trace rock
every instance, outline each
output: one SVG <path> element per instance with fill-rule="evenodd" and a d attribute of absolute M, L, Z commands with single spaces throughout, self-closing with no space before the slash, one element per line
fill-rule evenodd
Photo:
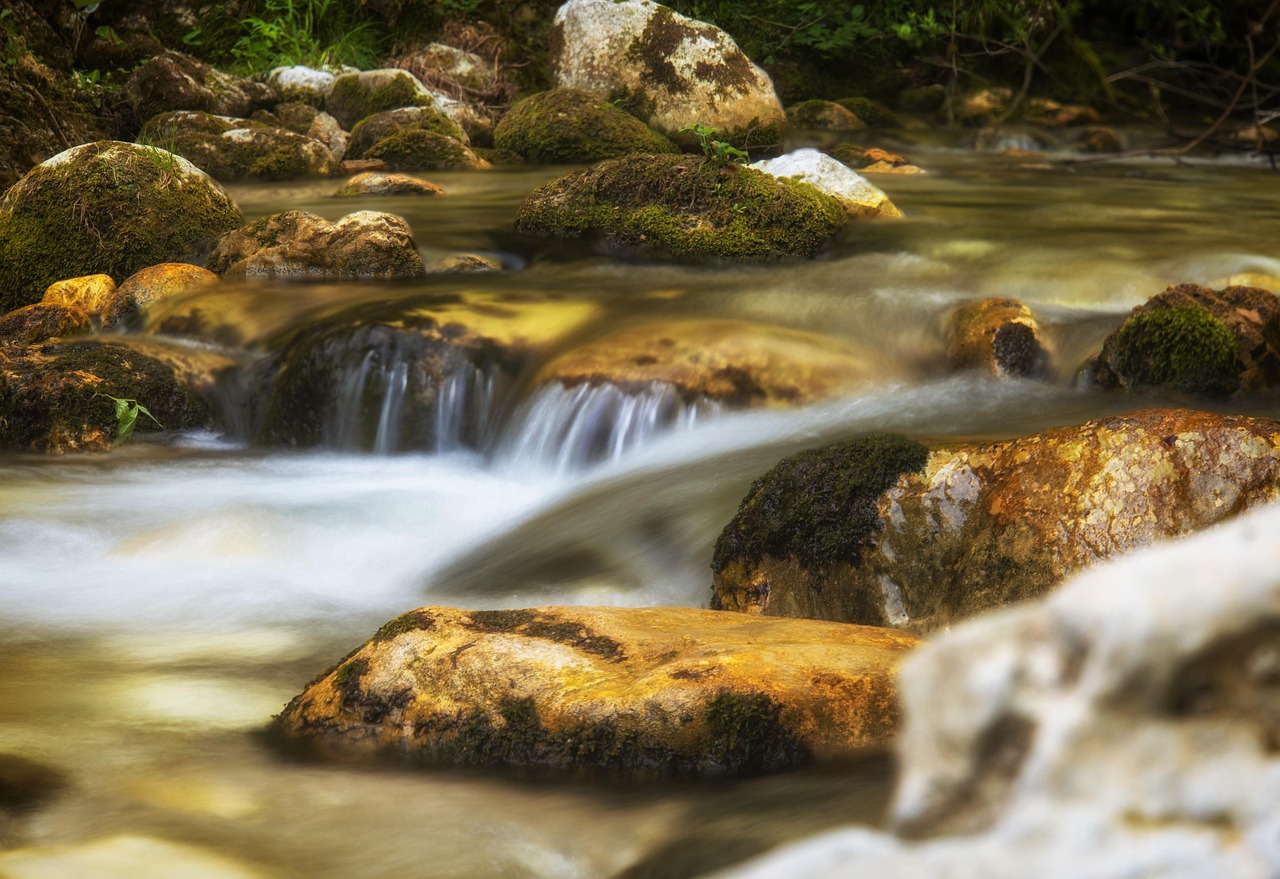
<path fill-rule="evenodd" d="M 24 811 L 38 806 L 63 790 L 67 785 L 67 779 L 61 771 L 16 754 L 0 753 L 0 809 Z"/>
<path fill-rule="evenodd" d="M 336 172 L 337 163 L 326 145 L 303 135 L 250 120 L 186 111 L 179 111 L 160 115 L 148 121 L 139 137 L 140 141 L 164 147 L 186 158 L 220 181 L 258 180 L 275 181 L 307 177 L 329 177 Z"/>
<path fill-rule="evenodd" d="M 427 131 L 446 136 L 465 144 L 467 138 L 459 126 L 448 116 L 434 107 L 408 107 L 372 114 L 355 126 L 351 133 L 346 154 L 349 159 L 359 159 L 365 157 L 371 149 L 380 142 L 395 135 L 414 130 Z"/>
<path fill-rule="evenodd" d="M 1114 129 L 1098 126 L 1090 126 L 1080 132 L 1075 143 L 1078 150 L 1085 153 L 1119 153 L 1125 148 L 1120 135 Z"/>
<path fill-rule="evenodd" d="M 1280 133 L 1272 126 L 1247 125 L 1235 129 L 1231 134 L 1231 139 L 1239 143 L 1250 145 L 1260 148 L 1276 143 L 1280 138 Z"/>
<path fill-rule="evenodd" d="M 41 300 L 42 304 L 61 305 L 79 309 L 91 315 L 96 315 L 108 306 L 116 291 L 116 284 L 109 275 L 96 274 L 54 282 L 46 290 Z"/>
<path fill-rule="evenodd" d="M 678 153 L 679 149 L 669 140 L 633 116 L 582 91 L 570 89 L 556 89 L 533 95 L 518 102 L 502 117 L 494 131 L 494 143 L 497 148 L 509 150 L 532 162 L 551 163 L 586 163 L 638 153 L 653 154 Z"/>
<path fill-rule="evenodd" d="M 431 43 L 407 56 L 396 60 L 391 66 L 408 70 L 426 84 L 435 79 L 475 92 L 485 92 L 493 89 L 498 82 L 498 66 L 479 55 L 441 43 Z"/>
<path fill-rule="evenodd" d="M 431 182 L 404 174 L 382 174 L 374 172 L 364 172 L 351 178 L 335 193 L 335 197 L 349 197 L 395 195 L 435 196 L 443 194 L 443 189 Z"/>
<path fill-rule="evenodd" d="M 96 340 L 55 341 L 24 347 L 0 346 L 0 447 L 54 453 L 81 450 L 104 450 L 110 448 L 116 435 L 117 421 L 112 397 L 137 399 L 168 431 L 211 426 L 212 418 L 208 405 L 171 366 L 122 342 Z M 161 429 L 142 416 L 137 421 L 138 433 Z"/>
<path fill-rule="evenodd" d="M 756 144 L 780 144 L 785 115 L 768 75 L 749 60 L 723 30 L 683 16 L 648 0 L 569 0 L 558 9 L 552 27 L 549 49 L 556 87 L 584 90 L 604 102 L 622 97 L 628 109 L 653 128 L 670 136 L 695 123 L 718 129 L 722 138 L 741 148 Z"/>
<path fill-rule="evenodd" d="M 379 141 L 366 152 L 365 157 L 382 161 L 388 170 L 397 171 L 432 170 L 481 170 L 489 167 L 488 163 L 480 158 L 461 142 L 451 137 L 420 129 L 410 129 Z"/>
<path fill-rule="evenodd" d="M 834 102 L 814 99 L 802 102 L 786 109 L 786 117 L 789 125 L 796 128 L 844 131 L 864 129 L 869 126 L 850 110 Z"/>
<path fill-rule="evenodd" d="M 92 322 L 86 312 L 76 307 L 54 304 L 38 303 L 10 311 L 0 317 L 0 344 L 11 344 L 28 345 L 56 338 L 92 332 Z"/>
<path fill-rule="evenodd" d="M 1003 87 L 998 87 L 981 90 L 961 97 L 958 103 L 958 116 L 968 121 L 983 122 L 1006 112 L 1013 97 L 1012 89 Z"/>
<path fill-rule="evenodd" d="M 1042 336 L 1042 332 L 1033 312 L 1023 303 L 1013 299 L 991 298 L 963 305 L 954 311 L 948 321 L 946 333 L 946 358 L 953 369 L 978 368 L 996 376 L 1046 377 L 1049 364 L 1049 354 Z"/>
<path fill-rule="evenodd" d="M 267 83 L 279 96 L 282 101 L 297 102 L 308 104 L 314 107 L 323 107 L 328 94 L 336 77 L 330 73 L 299 65 L 273 68 L 268 74 Z"/>
<path fill-rule="evenodd" d="M 722 168 L 705 158 L 653 155 L 607 160 L 585 170 L 574 172 L 538 188 L 522 203 L 517 218 L 516 229 L 526 233 L 574 237 L 589 233 L 599 235 L 611 243 L 655 248 L 678 257 L 716 257 L 738 260 L 767 260 L 812 255 L 845 224 L 845 213 L 839 201 L 804 184 L 778 179 L 750 167 Z"/>
<path fill-rule="evenodd" d="M 983 127 L 977 134 L 974 149 L 980 152 L 1003 154 L 1028 155 L 1041 153 L 1053 148 L 1052 144 L 1045 132 L 1031 128 L 1030 126 L 1004 125 Z"/>
<path fill-rule="evenodd" d="M 840 143 L 824 152 L 861 174 L 874 173 L 897 174 L 923 174 L 927 172 L 911 163 L 906 157 L 877 148 L 865 148 L 855 144 Z"/>
<path fill-rule="evenodd" d="M 1247 287 L 1228 287 L 1217 291 L 1189 284 L 1171 287 L 1136 308 L 1116 331 L 1109 335 L 1091 368 L 1094 382 L 1105 389 L 1143 390 L 1157 388 L 1210 396 L 1226 396 L 1236 392 L 1254 392 L 1280 383 L 1280 300 L 1270 291 Z"/>
<path fill-rule="evenodd" d="M 201 262 L 215 238 L 243 222 L 238 208 L 217 184 L 188 161 L 163 150 L 116 142 L 100 142 L 73 148 L 39 165 L 0 198 L 0 308 L 8 310 L 38 301 L 50 284 L 76 274 L 104 273 L 119 281 L 143 267 L 166 261 Z"/>
<path fill-rule="evenodd" d="M 276 734 L 327 754 L 370 756 L 389 754 L 444 765 L 548 767 L 564 770 L 603 770 L 642 775 L 720 775 L 782 770 L 814 760 L 830 761 L 887 745 L 897 724 L 892 670 L 915 641 L 890 630 L 759 618 L 686 608 L 547 608 L 479 612 L 430 607 L 411 611 L 387 623 L 364 646 L 290 702 L 274 724 Z"/>
<path fill-rule="evenodd" d="M 856 217 L 880 217 L 895 218 L 903 216 L 883 192 L 839 161 L 814 149 L 805 148 L 771 159 L 754 163 L 750 167 L 779 178 L 789 178 L 806 183 L 839 200 L 849 214 Z"/>
<path fill-rule="evenodd" d="M 215 245 L 208 261 L 208 267 L 217 274 L 244 277 L 404 278 L 423 275 L 424 266 L 408 223 L 396 215 L 371 211 L 361 211 L 346 215 L 334 224 L 317 215 L 301 211 L 289 211 L 268 216 L 222 236 Z"/>
<path fill-rule="evenodd" d="M 900 771 L 887 833 L 851 829 L 794 844 L 745 867 L 716 874 L 721 879 L 767 879 L 784 876 L 842 879 L 869 876 L 1016 879 L 1030 875 L 1055 879 L 1128 879 L 1139 876 L 1193 879 L 1217 875 L 1261 879 L 1280 874 L 1280 852 L 1274 845 L 1280 808 L 1277 693 L 1280 544 L 1280 509 L 1271 506 L 1190 538 L 1139 552 L 1082 573 L 1042 601 L 962 624 L 915 651 L 903 665 L 899 683 L 905 718 L 897 748 Z"/>
<path fill-rule="evenodd" d="M 297 134 L 306 135 L 321 112 L 311 105 L 296 103 L 279 103 L 272 111 L 260 110 L 252 114 L 250 121 L 259 121 L 272 127 L 283 128 Z"/>
<path fill-rule="evenodd" d="M 163 113 L 182 110 L 197 111 L 226 116 L 244 117 L 259 109 L 264 109 L 278 102 L 277 94 L 268 86 L 222 72 L 195 58 L 177 52 L 167 51 L 147 62 L 132 74 L 123 87 L 138 120 L 146 120 Z"/>
<path fill-rule="evenodd" d="M 501 63 L 503 40 L 494 38 L 496 34 L 484 24 L 462 26 L 460 33 L 455 30 L 455 38 L 477 47 L 477 52 L 466 51 L 443 43 L 432 43 L 423 48 L 399 55 L 389 60 L 386 66 L 408 70 L 435 95 L 436 105 L 462 127 L 473 144 L 491 145 L 495 115 L 510 105 L 517 88 L 506 76 L 506 65 Z"/>
<path fill-rule="evenodd" d="M 343 128 L 350 131 L 360 121 L 371 115 L 396 108 L 418 106 L 437 107 L 437 97 L 412 74 L 404 70 L 380 69 L 343 74 L 335 79 L 326 97 L 325 109 L 339 121 Z"/>
<path fill-rule="evenodd" d="M 1050 99 L 1033 98 L 1028 103 L 1025 120 L 1032 123 L 1052 128 L 1086 124 L 1097 124 L 1100 120 L 1099 114 L 1091 108 L 1083 105 L 1064 105 Z"/>
<path fill-rule="evenodd" d="M 124 281 L 115 292 L 109 305 L 102 313 L 102 327 L 119 326 L 136 330 L 142 323 L 144 315 L 150 305 L 160 300 L 207 288 L 218 283 L 217 275 L 206 269 L 186 263 L 164 263 L 139 270 Z"/>
<path fill-rule="evenodd" d="M 452 273 L 501 271 L 503 267 L 500 261 L 491 257 L 474 254 L 452 254 L 441 258 L 427 268 L 427 273 Z"/>
<path fill-rule="evenodd" d="M 355 160 L 345 159 L 340 164 L 340 170 L 343 175 L 353 175 L 368 172 L 380 172 L 386 170 L 386 163 L 378 159 L 367 159 Z"/>
<path fill-rule="evenodd" d="M 0 853 L 0 874 L 9 879 L 59 879 L 72 876 L 91 876 L 95 879 L 145 879 L 163 876 L 184 876 L 193 879 L 267 879 L 269 874 L 220 854 L 193 846 L 146 837 L 121 835 L 67 845 L 23 848 Z"/>
<path fill-rule="evenodd" d="M 314 118 L 305 133 L 306 136 L 325 145 L 336 162 L 341 162 L 345 157 L 348 149 L 349 139 L 348 133 L 342 129 L 336 119 L 327 113 L 319 112 Z"/>
<path fill-rule="evenodd" d="M 473 151 L 477 156 L 493 165 L 517 165 L 526 164 L 523 156 L 510 150 L 490 148 L 475 148 Z"/>
<path fill-rule="evenodd" d="M 1152 409 L 990 444 L 928 450 L 898 437 L 870 437 L 788 457 L 755 484 L 715 546 L 713 607 L 761 613 L 934 630 L 971 614 L 1045 593 L 1068 575 L 1101 559 L 1205 527 L 1280 496 L 1280 422 L 1175 409 Z"/>
<path fill-rule="evenodd" d="M 863 96 L 856 96 L 841 99 L 836 102 L 841 107 L 851 112 L 868 127 L 875 128 L 901 128 L 901 122 L 895 113 L 881 102 Z"/>

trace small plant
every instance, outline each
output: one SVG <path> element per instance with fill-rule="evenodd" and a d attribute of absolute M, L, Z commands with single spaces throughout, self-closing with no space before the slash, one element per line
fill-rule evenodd
<path fill-rule="evenodd" d="M 113 401 L 117 423 L 117 428 L 114 445 L 120 445 L 130 438 L 135 429 L 139 414 L 144 415 L 159 427 L 163 429 L 163 425 L 152 415 L 148 409 L 133 398 L 119 398 L 103 393 L 96 393 L 94 397 L 101 396 Z"/>
<path fill-rule="evenodd" d="M 721 168 L 744 162 L 749 158 L 748 153 L 733 146 L 729 142 L 712 139 L 719 129 L 696 123 L 680 129 L 680 133 L 690 132 L 698 137 L 700 146 L 706 157 Z"/>

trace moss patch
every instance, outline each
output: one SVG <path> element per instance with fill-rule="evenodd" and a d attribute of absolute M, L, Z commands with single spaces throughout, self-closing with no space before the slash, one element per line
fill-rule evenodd
<path fill-rule="evenodd" d="M 476 168 L 479 163 L 476 157 L 459 141 L 451 137 L 423 129 L 409 129 L 380 140 L 366 151 L 365 158 L 382 160 L 390 171 L 464 169 Z"/>
<path fill-rule="evenodd" d="M 407 632 L 429 630 L 434 628 L 436 620 L 434 616 L 428 612 L 421 610 L 413 610 L 399 616 L 385 624 L 377 630 L 372 639 L 374 643 L 381 643 L 392 640 L 396 637 Z"/>
<path fill-rule="evenodd" d="M 477 631 L 497 633 L 508 633 L 554 641 L 612 661 L 618 661 L 625 658 L 621 643 L 613 639 L 595 632 L 582 624 L 570 620 L 558 621 L 529 610 L 500 610 L 496 611 L 474 611 L 471 616 L 471 627 Z"/>
<path fill-rule="evenodd" d="M 794 557 L 804 566 L 815 567 L 840 562 L 858 563 L 864 540 L 881 527 L 876 500 L 904 474 L 922 471 L 928 456 L 928 448 L 903 436 L 886 434 L 865 437 L 804 452 L 783 460 L 753 484 L 737 513 L 723 531 L 715 547 L 712 568 L 717 574 L 733 561 L 755 562 L 766 556 L 781 558 Z"/>
<path fill-rule="evenodd" d="M 710 732 L 708 755 L 715 766 L 730 774 L 755 774 L 799 766 L 809 761 L 811 755 L 798 737 L 782 720 L 782 705 L 765 693 L 740 693 L 722 689 L 708 703 L 704 713 Z"/>
<path fill-rule="evenodd" d="M 1240 385 L 1236 343 L 1229 328 L 1203 308 L 1187 305 L 1157 310 L 1131 316 L 1118 332 L 1116 355 L 1116 372 L 1131 389 L 1166 388 L 1184 392 L 1213 395 L 1228 395 Z"/>
<path fill-rule="evenodd" d="M 464 142 L 465 135 L 456 123 L 441 111 L 431 107 L 393 110 L 375 114 L 360 121 L 352 130 L 345 156 L 349 159 L 364 158 L 369 150 L 380 141 L 397 134 L 408 131 L 428 131 Z"/>
<path fill-rule="evenodd" d="M 550 163 L 590 162 L 636 153 L 678 153 L 678 149 L 671 141 L 628 113 L 614 106 L 601 103 L 584 92 L 572 89 L 557 89 L 529 97 L 517 103 L 501 120 L 494 131 L 494 143 L 497 148 L 513 151 L 532 161 Z"/>
<path fill-rule="evenodd" d="M 411 73 L 404 72 L 400 75 L 387 76 L 370 87 L 366 77 L 356 74 L 340 76 L 335 80 L 326 100 L 326 109 L 346 128 L 350 130 L 359 122 L 368 116 L 401 107 L 434 105 L 434 99 L 416 86 Z"/>

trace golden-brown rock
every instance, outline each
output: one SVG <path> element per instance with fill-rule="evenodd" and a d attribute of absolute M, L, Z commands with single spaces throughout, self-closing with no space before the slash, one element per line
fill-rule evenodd
<path fill-rule="evenodd" d="M 1012 299 L 991 298 L 963 305 L 955 310 L 948 321 L 946 333 L 946 358 L 953 369 L 979 368 L 998 376 L 1044 376 L 1049 364 L 1049 354 L 1034 313 L 1024 303 Z"/>
<path fill-rule="evenodd" d="M 155 302 L 210 287 L 218 283 L 218 276 L 205 268 L 186 263 L 162 263 L 141 269 L 122 282 L 112 297 L 110 303 L 102 313 L 103 327 L 122 325 L 132 327 L 141 323 L 145 310 Z"/>
<path fill-rule="evenodd" d="M 78 308 L 92 315 L 96 315 L 108 307 L 118 287 L 110 275 L 96 274 L 54 282 L 46 290 L 41 301 L 45 304 L 63 305 Z"/>
<path fill-rule="evenodd" d="M 38 303 L 11 311 L 0 317 L 0 343 L 32 344 L 50 339 L 87 333 L 92 330 L 92 323 L 87 313 L 78 308 L 62 305 Z"/>
<path fill-rule="evenodd" d="M 387 623 L 366 644 L 292 700 L 275 722 L 275 732 L 325 754 L 360 757 L 391 754 L 433 764 L 535 766 L 646 775 L 751 773 L 840 758 L 888 745 L 898 724 L 893 675 L 898 661 L 917 643 L 914 637 L 894 630 L 807 621 L 767 620 L 747 615 L 683 608 L 554 607 L 521 610 L 471 611 L 434 607 L 413 610 Z"/>

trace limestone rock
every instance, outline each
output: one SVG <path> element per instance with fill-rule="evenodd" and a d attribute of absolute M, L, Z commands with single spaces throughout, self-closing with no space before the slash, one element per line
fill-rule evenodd
<path fill-rule="evenodd" d="M 116 283 L 109 275 L 95 274 L 55 282 L 47 288 L 41 300 L 43 304 L 61 305 L 77 308 L 91 315 L 96 315 L 105 309 L 109 304 L 116 291 Z"/>
<path fill-rule="evenodd" d="M 350 131 L 358 122 L 373 114 L 402 107 L 420 106 L 437 107 L 437 97 L 421 82 L 408 71 L 396 69 L 380 69 L 343 74 L 335 79 L 326 97 L 325 109 L 339 121 L 343 128 Z"/>
<path fill-rule="evenodd" d="M 953 369 L 979 368 L 991 374 L 1000 376 L 1045 377 L 1049 364 L 1049 353 L 1034 313 L 1023 303 L 1010 299 L 992 298 L 962 305 L 953 312 L 947 324 L 946 337 L 946 358 Z"/>
<path fill-rule="evenodd" d="M 786 109 L 786 117 L 789 125 L 796 128 L 841 131 L 865 129 L 868 125 L 854 113 L 837 103 L 829 101 L 815 99 L 801 102 Z"/>
<path fill-rule="evenodd" d="M 694 122 L 718 129 L 722 137 L 740 147 L 779 143 L 785 116 L 769 76 L 744 55 L 728 34 L 714 26 L 688 18 L 649 0 L 569 0 L 556 12 L 549 44 L 556 87 L 583 90 L 604 101 L 622 96 L 630 109 L 650 126 L 670 136 Z"/>
<path fill-rule="evenodd" d="M 371 756 L 387 754 L 446 765 L 544 766 L 564 770 L 607 770 L 639 775 L 752 773 L 841 758 L 889 744 L 896 725 L 893 669 L 915 640 L 891 630 L 771 619 L 684 608 L 555 607 L 484 612 L 422 607 L 388 622 L 359 650 L 293 700 L 276 720 L 275 733 L 328 753 Z"/>
<path fill-rule="evenodd" d="M 268 74 L 267 83 L 279 96 L 281 100 L 302 102 L 317 107 L 322 107 L 335 79 L 334 74 L 300 65 L 273 68 Z"/>
<path fill-rule="evenodd" d="M 499 149 L 510 150 L 533 162 L 554 163 L 592 162 L 636 153 L 678 153 L 678 147 L 633 116 L 582 91 L 570 89 L 554 89 L 533 95 L 518 102 L 500 120 L 494 132 L 494 144 Z"/>
<path fill-rule="evenodd" d="M 218 282 L 218 276 L 205 268 L 185 263 L 163 263 L 141 269 L 122 282 L 115 292 L 109 305 L 102 311 L 102 323 L 104 327 L 121 326 L 132 328 L 139 326 L 148 307 L 157 301 L 210 287 Z"/>
<path fill-rule="evenodd" d="M 48 304 L 43 302 L 13 310 L 0 317 L 0 343 L 28 345 L 56 338 L 89 333 L 92 329 L 92 323 L 88 314 L 79 308 L 57 304 Z"/>
<path fill-rule="evenodd" d="M 187 111 L 160 114 L 148 121 L 139 137 L 142 142 L 162 146 L 186 158 L 216 179 L 227 181 L 252 180 L 277 181 L 303 177 L 332 176 L 338 165 L 327 146 L 307 136 L 252 120 Z"/>
<path fill-rule="evenodd" d="M 885 193 L 867 181 L 843 163 L 815 149 L 805 148 L 774 158 L 754 163 L 750 167 L 779 178 L 790 178 L 806 183 L 839 200 L 849 214 L 858 217 L 876 217 L 895 218 L 903 216 Z"/>
<path fill-rule="evenodd" d="M 437 196 L 443 194 L 443 190 L 434 183 L 405 174 L 383 174 L 375 172 L 364 172 L 351 178 L 335 193 L 335 197 L 349 197 L 395 195 Z"/>
<path fill-rule="evenodd" d="M 1267 419 L 1173 409 L 1151 409 L 992 444 L 936 449 L 928 454 L 884 437 L 851 441 L 786 459 L 756 483 L 716 545 L 713 606 L 769 614 L 935 629 L 974 613 L 1045 593 L 1070 574 L 1108 557 L 1204 528 L 1280 496 L 1280 423 Z"/>
<path fill-rule="evenodd" d="M 408 223 L 396 215 L 371 211 L 358 211 L 331 223 L 317 215 L 301 211 L 289 211 L 266 217 L 221 237 L 209 257 L 208 267 L 218 274 L 234 276 L 336 278 L 374 277 L 389 278 L 415 277 L 424 273 L 424 266 Z"/>
<path fill-rule="evenodd" d="M 123 87 L 138 120 L 146 120 L 162 113 L 179 110 L 199 111 L 225 116 L 247 116 L 256 110 L 268 107 L 277 102 L 279 96 L 268 86 L 222 72 L 195 58 L 177 52 L 167 51 L 147 62 L 130 76 Z"/>
<path fill-rule="evenodd" d="M 215 238 L 243 222 L 238 208 L 217 184 L 188 161 L 163 150 L 116 142 L 98 142 L 71 149 L 36 167 L 0 198 L 0 308 L 7 310 L 38 301 L 51 283 L 77 274 L 104 273 L 119 281 L 143 267 L 166 261 L 201 262 Z"/>
<path fill-rule="evenodd" d="M 408 131 L 421 130 L 449 137 L 462 143 L 467 144 L 467 136 L 451 118 L 435 107 L 405 107 L 373 114 L 367 117 L 355 126 L 348 141 L 347 157 L 351 159 L 364 158 L 375 145 L 388 138 Z"/>

